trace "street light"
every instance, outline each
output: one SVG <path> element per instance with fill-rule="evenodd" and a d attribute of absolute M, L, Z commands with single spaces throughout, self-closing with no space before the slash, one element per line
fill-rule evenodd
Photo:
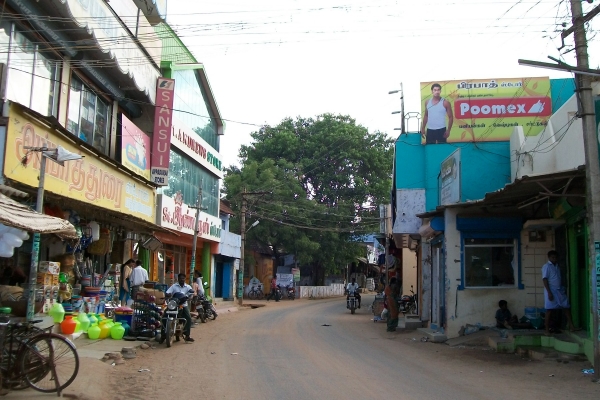
<path fill-rule="evenodd" d="M 30 152 L 40 152 L 42 156 L 40 165 L 39 182 L 37 191 L 36 210 L 39 213 L 43 213 L 44 187 L 46 164 L 46 158 L 51 160 L 64 167 L 64 162 L 69 161 L 83 159 L 82 155 L 76 154 L 68 151 L 61 146 L 51 149 L 47 147 L 39 147 L 23 146 Z M 35 312 L 35 290 L 37 277 L 39 257 L 40 233 L 34 233 L 32 240 L 31 260 L 29 278 L 29 290 L 27 300 L 27 321 L 33 321 Z"/>

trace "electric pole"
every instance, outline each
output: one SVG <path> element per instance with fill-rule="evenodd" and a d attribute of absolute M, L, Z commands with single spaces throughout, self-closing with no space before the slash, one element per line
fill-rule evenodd
<path fill-rule="evenodd" d="M 582 120 L 585 152 L 586 174 L 586 207 L 590 238 L 588 243 L 590 262 L 593 329 L 591 333 L 591 337 L 594 346 L 593 361 L 596 381 L 600 378 L 599 318 L 600 306 L 598 302 L 600 289 L 598 285 L 600 272 L 600 167 L 598 151 L 598 140 L 596 136 L 596 120 L 590 76 L 586 74 L 576 73 L 577 87 L 580 100 L 580 113 Z M 583 15 L 581 0 L 570 0 L 572 14 L 572 18 L 577 67 L 583 69 L 589 69 L 589 63 L 585 25 L 586 19 Z"/>
<path fill-rule="evenodd" d="M 198 228 L 201 210 L 206 209 L 202 207 L 203 196 L 202 189 L 203 183 L 202 179 L 199 187 L 198 194 L 195 206 L 190 206 L 190 208 L 196 209 L 196 215 L 194 229 L 194 233 L 192 247 L 192 251 L 190 267 L 190 285 L 193 286 L 194 278 L 194 273 L 196 265 L 196 259 L 197 243 L 199 232 L 199 228 Z"/>
<path fill-rule="evenodd" d="M 264 191 L 256 192 L 247 192 L 245 187 L 242 193 L 241 218 L 241 227 L 240 231 L 241 241 L 241 246 L 240 263 L 238 275 L 238 303 L 240 306 L 243 305 L 243 300 L 244 288 L 243 284 L 244 268 L 245 264 L 244 263 L 245 242 L 246 228 L 246 221 L 247 203 L 246 196 L 251 195 L 255 195 L 270 194 L 271 192 Z M 251 228 L 256 225 L 256 223 L 251 226 Z"/>

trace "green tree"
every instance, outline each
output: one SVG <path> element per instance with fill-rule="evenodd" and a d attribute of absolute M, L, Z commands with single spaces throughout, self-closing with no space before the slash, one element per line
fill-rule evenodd
<path fill-rule="evenodd" d="M 393 141 L 380 132 L 370 133 L 348 116 L 326 114 L 313 118 L 286 119 L 274 127 L 266 126 L 252 133 L 253 144 L 240 149 L 242 168 L 227 168 L 224 189 L 234 208 L 241 209 L 241 191 L 271 191 L 270 195 L 260 197 L 248 196 L 249 202 L 248 214 L 250 224 L 257 218 L 261 223 L 247 233 L 248 243 L 253 240 L 271 248 L 276 258 L 285 254 L 295 254 L 302 265 L 312 264 L 315 279 L 322 282 L 325 272 L 334 272 L 364 253 L 364 249 L 356 243 L 359 235 L 379 231 L 377 204 L 388 202 L 390 195 L 393 152 Z"/>

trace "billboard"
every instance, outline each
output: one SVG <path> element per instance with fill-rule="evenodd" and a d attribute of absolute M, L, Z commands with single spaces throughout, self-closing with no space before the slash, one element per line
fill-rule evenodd
<path fill-rule="evenodd" d="M 423 82 L 420 84 L 422 121 L 421 132 L 423 136 L 422 143 L 426 144 L 458 142 L 508 141 L 515 126 L 522 126 L 526 136 L 535 136 L 543 131 L 552 113 L 550 82 L 549 77 L 530 77 L 528 78 L 505 78 Z"/>
<path fill-rule="evenodd" d="M 152 144 L 151 169 L 151 181 L 160 186 L 168 186 L 168 180 L 171 136 L 173 115 L 174 93 L 175 80 L 160 77 L 157 81 L 157 89 L 154 125 L 154 130 Z"/>
<path fill-rule="evenodd" d="M 445 205 L 459 203 L 461 194 L 460 185 L 461 176 L 460 175 L 460 149 L 457 149 L 441 163 L 440 176 L 441 181 L 440 186 L 440 205 Z"/>
<path fill-rule="evenodd" d="M 148 162 L 151 143 L 149 136 L 139 129 L 133 122 L 128 119 L 125 115 L 121 114 L 121 124 L 122 130 L 121 135 L 122 139 L 121 152 L 121 161 L 124 167 L 150 181 L 150 163 Z"/>

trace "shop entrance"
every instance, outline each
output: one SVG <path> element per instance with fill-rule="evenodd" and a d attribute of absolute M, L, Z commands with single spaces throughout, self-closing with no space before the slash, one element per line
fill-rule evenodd
<path fill-rule="evenodd" d="M 223 294 L 223 279 L 224 275 L 223 271 L 224 267 L 223 262 L 221 262 L 217 261 L 215 267 L 215 297 L 220 298 L 220 297 L 224 297 Z"/>

